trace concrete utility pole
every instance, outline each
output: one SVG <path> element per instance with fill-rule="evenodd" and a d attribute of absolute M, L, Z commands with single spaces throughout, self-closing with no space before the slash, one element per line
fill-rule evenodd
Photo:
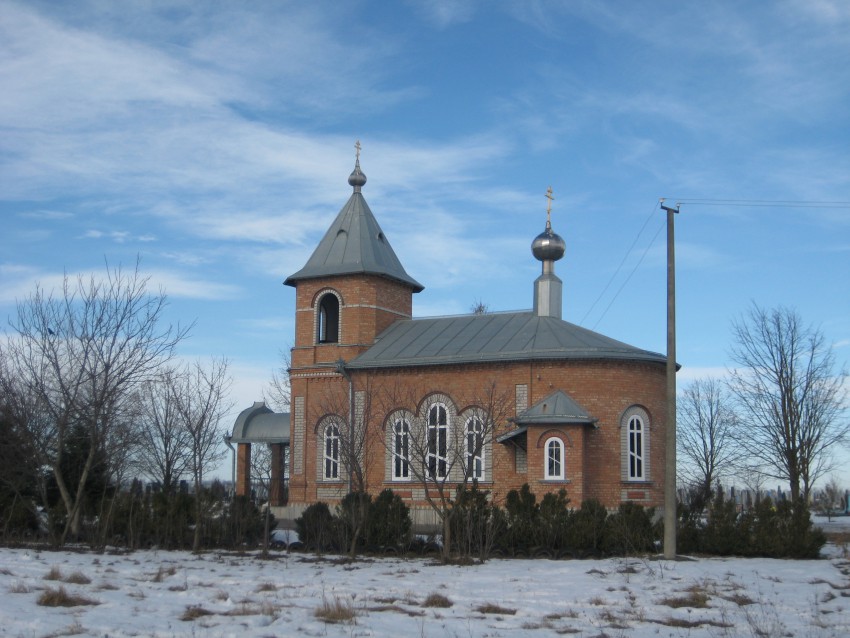
<path fill-rule="evenodd" d="M 664 558 L 673 560 L 676 556 L 677 497 L 676 492 L 676 358 L 675 286 L 675 262 L 674 217 L 679 211 L 679 207 L 673 208 L 665 206 L 663 197 L 659 206 L 667 212 L 667 350 L 666 373 L 666 400 L 667 404 L 666 425 L 666 441 L 664 527 Z"/>

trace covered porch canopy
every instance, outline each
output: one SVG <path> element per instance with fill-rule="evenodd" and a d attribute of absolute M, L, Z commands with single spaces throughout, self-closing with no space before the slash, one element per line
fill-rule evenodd
<path fill-rule="evenodd" d="M 270 446 L 271 460 L 269 489 L 269 500 L 271 505 L 285 505 L 287 491 L 288 465 L 290 438 L 290 414 L 273 412 L 265 403 L 261 401 L 242 411 L 237 417 L 231 434 L 224 438 L 233 451 L 232 444 L 237 444 L 234 461 L 234 478 L 236 495 L 251 496 L 251 448 L 253 444 L 262 444 Z"/>

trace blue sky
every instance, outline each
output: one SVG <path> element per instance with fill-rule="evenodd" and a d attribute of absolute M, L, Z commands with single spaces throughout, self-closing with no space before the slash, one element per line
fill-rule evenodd
<path fill-rule="evenodd" d="M 349 194 L 355 140 L 361 140 L 366 198 L 409 274 L 426 287 L 413 301 L 416 316 L 464 313 L 479 299 L 495 311 L 529 308 L 539 265 L 530 254 L 530 241 L 544 228 L 547 186 L 554 189 L 553 227 L 568 243 L 556 270 L 564 282 L 564 318 L 643 348 L 665 352 L 665 246 L 658 201 L 714 200 L 709 204 L 684 203 L 677 219 L 678 347 L 680 382 L 727 370 L 731 320 L 755 304 L 792 307 L 825 332 L 843 366 L 850 357 L 850 5 L 840 0 L 805 0 L 764 3 L 502 2 L 103 2 L 0 2 L 0 313 L 6 318 L 39 281 L 50 288 L 67 273 L 87 273 L 142 257 L 142 269 L 170 295 L 169 319 L 198 322 L 181 352 L 185 357 L 224 355 L 231 360 L 239 409 L 259 398 L 282 350 L 292 345 L 294 290 L 281 282 L 302 266 Z M 715 200 L 814 202 L 821 205 L 730 205 Z"/>

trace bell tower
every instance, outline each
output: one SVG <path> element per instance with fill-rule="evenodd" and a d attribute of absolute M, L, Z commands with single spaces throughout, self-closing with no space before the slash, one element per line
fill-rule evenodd
<path fill-rule="evenodd" d="M 353 192 L 302 269 L 287 278 L 284 283 L 296 288 L 296 336 L 292 356 L 292 368 L 335 363 L 340 359 L 349 360 L 374 344 L 377 335 L 395 321 L 412 317 L 412 294 L 422 290 L 423 286 L 407 274 L 361 193 L 367 179 L 360 166 L 360 141 L 355 144 L 356 154 L 355 167 L 348 179 Z"/>

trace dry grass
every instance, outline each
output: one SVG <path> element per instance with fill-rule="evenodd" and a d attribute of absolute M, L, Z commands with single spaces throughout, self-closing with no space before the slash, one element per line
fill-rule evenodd
<path fill-rule="evenodd" d="M 698 590 L 691 590 L 682 596 L 676 597 L 670 597 L 660 600 L 658 604 L 665 605 L 674 608 L 708 608 L 709 595 L 706 592 Z"/>
<path fill-rule="evenodd" d="M 63 579 L 64 582 L 71 584 L 85 585 L 91 583 L 91 579 L 81 572 L 80 571 L 76 571 L 71 574 Z"/>
<path fill-rule="evenodd" d="M 8 593 L 15 593 L 22 594 L 29 593 L 33 590 L 23 581 L 17 581 L 8 587 Z"/>
<path fill-rule="evenodd" d="M 69 593 L 61 586 L 58 588 L 49 588 L 42 592 L 36 601 L 38 605 L 52 607 L 67 607 L 91 605 L 98 605 L 98 601 L 79 595 Z"/>
<path fill-rule="evenodd" d="M 356 617 L 356 613 L 351 603 L 343 600 L 335 596 L 333 600 L 324 599 L 322 605 L 315 610 L 314 615 L 317 618 L 327 623 L 340 624 L 353 623 Z"/>
<path fill-rule="evenodd" d="M 276 616 L 279 608 L 267 601 L 260 604 L 255 604 L 247 602 L 243 602 L 237 607 L 228 611 L 225 616 L 235 617 L 242 616 L 264 615 L 265 616 Z"/>
<path fill-rule="evenodd" d="M 492 603 L 485 603 L 475 607 L 475 611 L 485 614 L 512 615 L 515 615 L 517 610 L 500 606 L 500 605 Z"/>
<path fill-rule="evenodd" d="M 263 592 L 273 592 L 277 590 L 277 586 L 271 582 L 263 582 L 256 587 L 254 591 L 258 593 Z"/>
<path fill-rule="evenodd" d="M 173 576 L 176 572 L 176 567 L 172 565 L 167 567 L 160 565 L 155 573 L 152 578 L 152 582 L 158 583 L 163 581 L 166 576 Z"/>
<path fill-rule="evenodd" d="M 62 575 L 61 571 L 59 567 L 54 565 L 50 569 L 47 574 L 43 578 L 47 580 L 57 581 L 62 580 Z"/>
<path fill-rule="evenodd" d="M 446 596 L 437 592 L 433 592 L 426 597 L 422 604 L 423 607 L 436 608 L 449 608 L 453 606 L 453 602 Z"/>
<path fill-rule="evenodd" d="M 193 621 L 204 616 L 214 615 L 214 612 L 208 610 L 198 605 L 192 605 L 187 607 L 180 619 L 183 621 Z"/>
<path fill-rule="evenodd" d="M 734 603 L 740 607 L 748 605 L 755 604 L 756 601 L 745 594 L 735 592 L 737 593 L 722 596 L 723 599 L 728 601 Z"/>

